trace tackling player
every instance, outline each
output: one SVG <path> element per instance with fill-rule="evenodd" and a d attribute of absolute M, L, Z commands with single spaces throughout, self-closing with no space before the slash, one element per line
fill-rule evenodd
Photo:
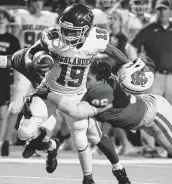
<path fill-rule="evenodd" d="M 51 52 L 55 59 L 55 63 L 52 69 L 48 73 L 42 83 L 44 85 L 48 85 L 52 91 L 63 96 L 63 98 L 70 100 L 77 104 L 82 98 L 86 91 L 86 84 L 87 76 L 92 59 L 98 52 L 104 52 L 118 61 L 118 62 L 125 63 L 129 61 L 120 51 L 109 44 L 109 36 L 107 31 L 93 26 L 93 14 L 90 8 L 80 4 L 74 4 L 65 9 L 59 19 L 59 24 L 56 26 L 43 31 L 39 42 L 29 49 L 27 60 L 31 60 L 34 53 L 43 48 L 49 52 Z M 63 114 L 71 129 L 71 133 L 74 139 L 74 143 L 79 156 L 84 174 L 84 184 L 91 176 L 92 170 L 91 154 L 86 135 L 86 131 L 88 127 L 88 120 L 86 119 L 79 121 L 76 120 L 63 113 Z M 39 103 L 37 103 L 35 99 L 31 106 L 37 117 L 40 117 L 40 120 L 32 118 L 28 119 L 23 119 L 19 131 L 20 138 L 27 139 L 40 136 L 39 132 L 35 131 L 35 126 L 29 134 L 25 125 L 32 127 L 31 122 L 35 124 L 39 123 L 44 118 L 38 107 Z M 28 142 L 23 153 L 23 156 L 28 155 L 30 149 L 32 144 L 33 139 Z M 49 115 L 48 112 L 49 111 L 45 109 L 47 119 Z M 55 109 L 57 107 L 51 107 Z M 93 181 L 89 180 L 93 183 Z"/>
<path fill-rule="evenodd" d="M 35 89 L 40 83 L 45 75 L 45 74 L 50 68 L 50 64 L 48 63 L 44 63 L 44 64 L 36 62 L 28 63 L 27 62 L 25 59 L 25 55 L 28 49 L 23 49 L 16 52 L 12 55 L 3 55 L 5 56 L 0 55 L 0 68 L 12 68 L 24 75 L 32 84 Z M 57 165 L 57 161 L 56 158 L 57 154 L 57 150 L 59 146 L 60 142 L 56 139 L 52 139 L 48 141 L 47 140 L 46 145 L 44 145 L 45 151 L 46 149 L 48 153 L 46 161 L 46 168 L 47 170 L 51 170 L 52 166 L 52 161 L 54 165 Z M 47 124 L 52 125 L 52 126 L 48 126 L 47 131 L 52 132 L 53 132 L 54 126 L 53 126 L 56 122 L 56 120 L 59 121 L 53 116 L 51 116 L 46 122 Z M 24 127 L 28 129 L 28 133 L 30 131 L 29 126 L 28 127 Z M 52 155 L 55 155 L 53 158 Z M 42 133 L 45 134 L 45 132 Z M 41 144 L 40 147 L 42 146 Z M 43 148 L 38 148 L 41 149 Z"/>
<path fill-rule="evenodd" d="M 111 80 L 111 86 L 113 86 L 113 90 L 107 92 L 102 86 L 103 86 L 104 81 L 109 81 L 109 77 L 111 73 L 111 69 L 106 69 L 105 71 L 105 66 L 102 64 L 95 64 L 91 70 L 90 75 L 88 79 L 88 88 L 90 88 L 87 93 L 85 99 L 85 100 L 90 103 L 82 102 L 76 107 L 68 101 L 68 102 L 58 100 L 58 108 L 67 112 L 72 116 L 80 118 L 85 117 L 89 115 L 94 117 L 97 120 L 103 123 L 106 122 L 110 124 L 115 127 L 131 130 L 136 130 L 140 129 L 144 131 L 155 139 L 159 145 L 163 147 L 168 153 L 172 155 L 172 117 L 171 113 L 172 111 L 172 107 L 166 99 L 158 95 L 148 94 L 139 94 L 149 89 L 153 83 L 154 64 L 149 59 L 139 58 L 127 64 L 126 64 L 119 69 L 118 74 L 118 80 Z M 101 113 L 101 108 L 106 106 L 106 104 L 109 104 L 112 103 L 113 107 Z M 57 102 L 57 97 L 56 100 L 51 92 L 48 96 L 52 101 Z M 96 111 L 90 110 L 96 107 Z M 71 104 L 72 109 L 69 108 Z M 89 105 L 93 105 L 90 108 Z M 87 108 L 88 112 L 85 112 Z"/>

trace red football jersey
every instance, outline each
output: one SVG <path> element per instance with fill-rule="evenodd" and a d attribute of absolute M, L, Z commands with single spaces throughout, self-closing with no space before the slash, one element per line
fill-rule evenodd
<path fill-rule="evenodd" d="M 107 83 L 102 81 L 99 82 L 93 87 L 89 90 L 88 91 L 85 96 L 84 99 L 85 100 L 91 104 L 89 105 L 92 105 L 98 108 L 104 107 L 106 106 L 113 101 L 114 98 L 113 91 L 112 87 Z"/>

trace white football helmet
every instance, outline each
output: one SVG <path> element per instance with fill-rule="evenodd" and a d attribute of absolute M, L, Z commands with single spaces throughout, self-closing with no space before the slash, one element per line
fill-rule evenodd
<path fill-rule="evenodd" d="M 123 65 L 118 71 L 117 73 L 118 81 L 120 85 L 121 88 L 125 91 L 132 94 L 140 94 L 145 92 L 149 90 L 151 87 L 154 81 L 155 67 L 154 63 L 153 62 L 150 58 L 138 58 L 133 61 Z"/>

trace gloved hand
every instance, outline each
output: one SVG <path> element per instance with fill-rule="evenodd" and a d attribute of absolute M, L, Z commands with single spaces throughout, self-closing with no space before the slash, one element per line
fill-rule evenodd
<path fill-rule="evenodd" d="M 23 115 L 26 119 L 30 119 L 32 117 L 32 113 L 30 107 L 30 105 L 32 101 L 34 94 L 32 94 L 30 95 L 25 97 L 24 100 L 22 107 L 22 111 Z"/>

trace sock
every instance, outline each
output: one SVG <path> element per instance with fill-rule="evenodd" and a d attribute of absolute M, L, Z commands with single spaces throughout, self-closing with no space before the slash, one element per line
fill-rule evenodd
<path fill-rule="evenodd" d="M 48 147 L 48 151 L 51 151 L 57 147 L 55 146 L 57 146 L 55 141 L 51 139 L 50 140 L 51 143 L 49 149 Z"/>
<path fill-rule="evenodd" d="M 119 163 L 119 159 L 114 147 L 113 143 L 112 142 L 108 136 L 103 135 L 100 141 L 97 145 L 98 147 L 105 155 L 111 163 L 112 165 L 115 164 Z"/>
<path fill-rule="evenodd" d="M 92 173 L 92 153 L 89 147 L 89 145 L 87 145 L 87 146 L 84 150 L 80 151 L 78 151 L 78 155 L 82 169 L 84 177 L 86 175 L 91 175 Z"/>
<path fill-rule="evenodd" d="M 122 170 L 124 168 L 122 164 L 119 162 L 115 164 L 112 164 L 113 170 Z"/>
<path fill-rule="evenodd" d="M 45 136 L 45 137 L 41 143 L 40 143 L 38 148 L 36 149 L 41 150 L 47 150 L 51 151 L 56 148 L 56 144 L 54 140 L 51 139 L 47 136 Z"/>

